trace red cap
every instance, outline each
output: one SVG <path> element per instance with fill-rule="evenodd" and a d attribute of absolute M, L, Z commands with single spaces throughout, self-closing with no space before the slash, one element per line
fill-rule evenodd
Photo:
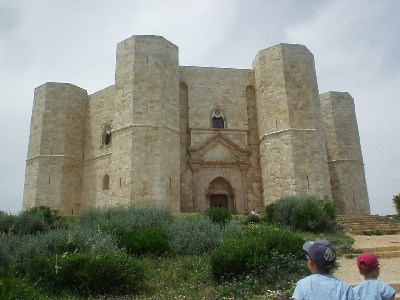
<path fill-rule="evenodd" d="M 378 266 L 379 264 L 379 262 L 377 258 L 374 254 L 368 253 L 363 253 L 359 255 L 357 259 L 357 265 L 360 270 L 363 269 L 365 270 L 374 268 Z"/>

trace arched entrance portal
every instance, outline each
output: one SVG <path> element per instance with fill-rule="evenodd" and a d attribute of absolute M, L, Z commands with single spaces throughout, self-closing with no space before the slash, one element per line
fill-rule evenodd
<path fill-rule="evenodd" d="M 223 207 L 228 209 L 228 199 L 227 195 L 223 194 L 211 194 L 210 197 L 210 207 Z"/>
<path fill-rule="evenodd" d="M 228 209 L 231 213 L 235 213 L 236 210 L 234 200 L 234 194 L 233 189 L 230 183 L 225 179 L 221 177 L 217 177 L 209 183 L 208 191 L 206 195 L 206 201 L 209 201 L 209 207 L 224 207 Z"/>

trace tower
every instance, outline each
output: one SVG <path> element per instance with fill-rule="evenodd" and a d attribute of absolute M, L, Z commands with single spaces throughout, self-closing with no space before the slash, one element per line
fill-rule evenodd
<path fill-rule="evenodd" d="M 258 125 L 263 186 L 264 190 L 264 200 L 267 204 L 283 196 L 312 194 L 317 196 L 330 198 L 330 186 L 326 152 L 315 69 L 313 56 L 305 46 L 299 45 L 280 44 L 260 51 L 256 56 L 253 66 L 255 72 Z"/>
<path fill-rule="evenodd" d="M 179 211 L 180 181 L 180 162 L 179 73 L 178 47 L 162 37 L 156 36 L 134 36 L 121 42 L 117 46 L 114 111 L 113 120 L 113 146 L 111 160 L 111 173 L 112 199 L 116 204 L 132 203 L 140 205 L 160 205 L 168 207 L 175 211 Z"/>
<path fill-rule="evenodd" d="M 353 98 L 346 92 L 327 92 L 320 95 L 322 112 L 326 137 L 327 151 L 333 201 L 339 213 L 344 214 L 370 214 L 369 202 L 368 198 L 362 154 L 358 129 Z"/>
<path fill-rule="evenodd" d="M 26 166 L 26 173 L 24 191 L 23 209 L 44 205 L 57 209 L 64 214 L 80 213 L 81 187 L 82 182 L 81 175 L 83 163 L 83 155 L 85 112 L 88 96 L 86 90 L 67 83 L 47 83 L 35 89 L 29 145 Z"/>

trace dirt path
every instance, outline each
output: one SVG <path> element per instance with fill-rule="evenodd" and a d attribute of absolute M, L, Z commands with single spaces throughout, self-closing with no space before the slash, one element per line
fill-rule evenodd
<path fill-rule="evenodd" d="M 400 246 L 400 234 L 396 235 L 369 236 L 361 235 L 350 236 L 355 240 L 353 247 L 357 249 L 362 248 L 369 248 L 387 246 Z M 363 277 L 359 274 L 356 262 L 356 257 L 350 259 L 342 257 L 338 260 L 339 266 L 338 270 L 333 274 L 338 278 L 350 284 L 357 284 L 363 280 Z M 393 257 L 391 258 L 380 258 L 379 261 L 381 265 L 381 270 L 379 279 L 388 283 L 400 283 L 400 257 Z"/>

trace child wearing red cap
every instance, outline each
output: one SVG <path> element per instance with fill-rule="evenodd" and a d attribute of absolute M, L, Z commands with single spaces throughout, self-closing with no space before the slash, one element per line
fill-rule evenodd
<path fill-rule="evenodd" d="M 354 289 L 355 291 L 361 299 L 366 300 L 391 300 L 395 298 L 396 291 L 392 287 L 385 283 L 377 279 L 380 273 L 380 266 L 379 262 L 377 258 L 374 254 L 368 253 L 363 253 L 358 256 L 357 261 L 357 265 L 359 269 L 360 274 L 364 276 L 365 280 L 358 285 Z"/>

